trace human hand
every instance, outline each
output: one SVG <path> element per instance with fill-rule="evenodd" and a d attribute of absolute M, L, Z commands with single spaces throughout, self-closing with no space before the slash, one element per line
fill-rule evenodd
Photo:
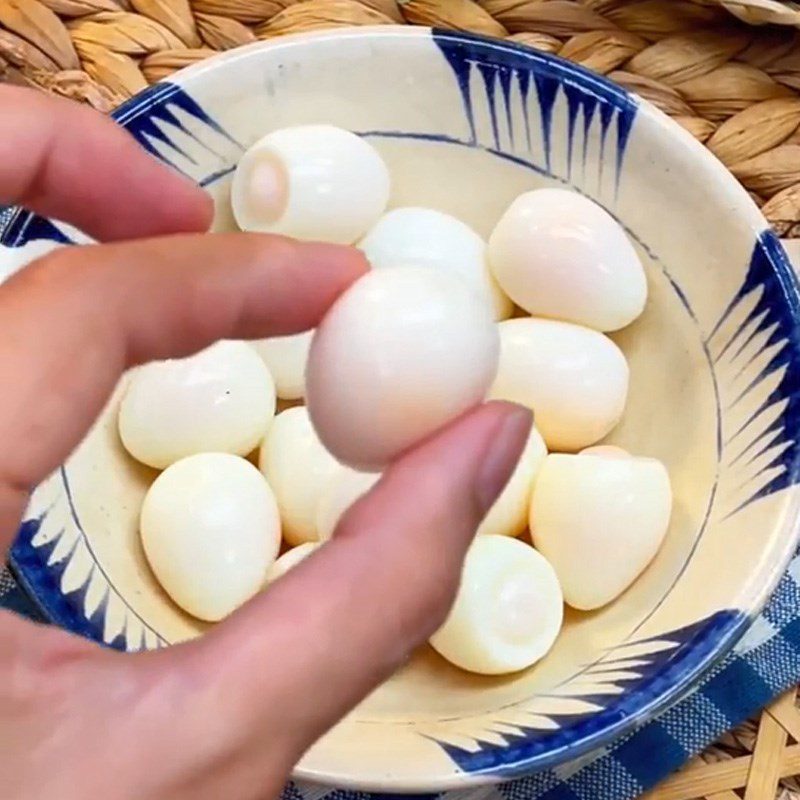
<path fill-rule="evenodd" d="M 34 625 L 7 613 L 0 614 L 0 767 L 6 798 L 202 800 L 229 797 L 244 800 L 274 796 L 305 749 L 403 662 L 441 624 L 455 593 L 464 554 L 478 524 L 512 472 L 530 429 L 530 413 L 513 405 L 491 402 L 461 418 L 393 464 L 376 486 L 344 516 L 333 539 L 200 640 L 153 653 L 126 655 L 103 649 L 58 630 Z M 368 267 L 356 250 L 250 234 L 202 234 L 210 222 L 211 205 L 204 193 L 150 158 L 115 124 L 72 104 L 0 86 L 0 114 L 6 124 L 0 146 L 0 203 L 19 203 L 74 224 L 101 241 L 132 240 L 125 243 L 61 249 L 21 271 L 0 288 L 0 383 L 8 389 L 0 396 L 0 546 L 6 549 L 19 523 L 30 490 L 68 456 L 97 415 L 124 369 L 151 359 L 186 355 L 219 338 L 252 338 L 293 333 L 315 326 L 333 300 Z"/>

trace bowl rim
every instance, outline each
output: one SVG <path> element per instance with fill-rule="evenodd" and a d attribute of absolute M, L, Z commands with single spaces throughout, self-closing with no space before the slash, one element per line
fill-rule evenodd
<path fill-rule="evenodd" d="M 764 607 L 796 549 L 800 534 L 800 496 L 793 499 L 781 525 L 790 532 L 779 557 L 772 565 L 770 579 L 754 587 L 750 581 L 740 596 L 748 601 L 707 650 L 690 664 L 669 664 L 661 674 L 657 687 L 651 678 L 631 693 L 643 701 L 617 720 L 545 752 L 468 772 L 459 770 L 433 778 L 422 776 L 412 778 L 389 775 L 382 778 L 365 780 L 352 773 L 324 772 L 296 765 L 292 778 L 359 791 L 430 792 L 466 788 L 509 780 L 571 760 L 610 743 L 675 704 L 694 690 L 704 676 L 724 659 Z M 740 225 L 750 228 L 755 240 L 770 226 L 744 188 L 716 157 L 681 126 L 649 102 L 604 77 L 563 58 L 517 43 L 486 36 L 421 26 L 377 25 L 302 32 L 254 43 L 212 56 L 182 69 L 130 98 L 113 111 L 112 118 L 123 125 L 160 101 L 166 88 L 187 86 L 218 67 L 265 50 L 302 47 L 314 41 L 403 37 L 429 40 L 432 36 L 445 37 L 451 42 L 482 47 L 488 56 L 501 57 L 505 53 L 555 64 L 584 87 L 589 83 L 612 88 L 621 96 L 635 103 L 638 111 L 663 130 L 664 134 L 686 149 L 691 158 L 702 160 L 720 186 L 736 201 L 734 213 Z M 49 622 L 64 622 L 42 595 L 40 585 L 14 549 L 8 559 L 20 583 Z M 780 275 L 795 301 L 792 305 L 792 320 L 800 326 L 800 282 L 781 244 L 770 258 L 771 268 Z M 0 244 L 19 244 L 33 215 L 19 207 L 0 238 Z M 694 637 L 683 645 L 694 652 L 699 644 Z"/>

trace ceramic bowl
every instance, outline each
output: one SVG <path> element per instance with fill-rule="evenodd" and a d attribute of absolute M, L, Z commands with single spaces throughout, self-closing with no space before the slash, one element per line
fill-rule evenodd
<path fill-rule="evenodd" d="M 245 148 L 270 129 L 301 123 L 328 122 L 357 131 L 382 151 L 394 177 L 392 205 L 427 205 L 452 213 L 486 236 L 511 199 L 532 187 L 568 186 L 603 204 L 624 226 L 646 264 L 650 296 L 644 316 L 615 337 L 631 362 L 629 411 L 609 441 L 664 461 L 670 471 L 676 500 L 671 528 L 658 557 L 629 591 L 603 610 L 587 614 L 568 612 L 563 632 L 551 653 L 532 669 L 508 677 L 490 678 L 461 673 L 426 648 L 305 755 L 295 774 L 330 784 L 380 790 L 427 791 L 498 780 L 573 758 L 623 733 L 688 691 L 704 671 L 726 652 L 760 609 L 797 543 L 800 449 L 794 437 L 800 411 L 800 294 L 786 256 L 746 193 L 715 159 L 676 124 L 611 83 L 564 61 L 522 47 L 447 32 L 395 27 L 319 33 L 245 47 L 193 67 L 135 97 L 114 115 L 148 151 L 205 186 L 216 200 L 216 230 L 233 228 L 228 199 L 232 171 Z M 34 492 L 13 555 L 13 565 L 23 583 L 54 622 L 118 649 L 161 648 L 202 632 L 202 625 L 181 612 L 160 590 L 144 559 L 136 529 L 139 505 L 153 474 L 130 461 L 117 440 L 114 400 L 70 460 Z M 5 238 L 7 247 L 42 237 L 70 241 L 74 233 L 62 225 L 20 213 Z"/>

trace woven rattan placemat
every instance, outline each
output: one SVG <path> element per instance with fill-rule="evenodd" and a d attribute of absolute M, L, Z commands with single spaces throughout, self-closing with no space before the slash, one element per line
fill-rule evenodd
<path fill-rule="evenodd" d="M 264 38 L 318 28 L 381 23 L 436 25 L 515 39 L 586 65 L 649 99 L 702 140 L 745 185 L 780 235 L 800 237 L 800 3 L 771 0 L 451 0 L 173 0 L 0 0 L 0 75 L 5 80 L 35 86 L 88 103 L 105 112 L 140 89 L 179 68 L 216 52 Z"/>
<path fill-rule="evenodd" d="M 606 75 L 658 105 L 713 151 L 746 187 L 780 236 L 800 239 L 800 3 L 771 0 L 445 0 L 135 0 L 0 0 L 0 80 L 31 86 L 87 103 L 104 112 L 149 84 L 186 65 L 223 50 L 260 39 L 325 27 L 388 23 L 434 25 L 509 38 L 560 55 Z M 770 800 L 775 795 L 800 800 L 800 710 L 793 690 L 755 719 L 734 730 L 649 796 L 661 800 Z"/>

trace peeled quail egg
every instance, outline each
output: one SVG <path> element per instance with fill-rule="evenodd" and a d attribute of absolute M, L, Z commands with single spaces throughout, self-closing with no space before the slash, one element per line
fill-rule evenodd
<path fill-rule="evenodd" d="M 447 271 L 460 276 L 489 303 L 497 320 L 511 316 L 513 305 L 508 297 L 502 292 L 489 271 L 486 255 L 486 242 L 466 224 L 448 214 L 428 208 L 406 207 L 391 210 L 380 219 L 359 244 L 373 268 L 418 266 Z"/>
<path fill-rule="evenodd" d="M 266 583 L 269 584 L 277 580 L 302 561 L 314 551 L 319 546 L 319 542 L 307 542 L 292 548 L 279 557 L 271 566 L 267 572 Z"/>
<path fill-rule="evenodd" d="M 586 455 L 594 455 L 603 456 L 611 458 L 627 458 L 631 456 L 627 451 L 620 447 L 613 445 L 597 445 L 581 450 L 579 454 Z"/>
<path fill-rule="evenodd" d="M 593 330 L 565 322 L 527 318 L 506 320 L 499 324 L 501 346 L 498 374 L 490 392 L 492 398 L 517 402 L 534 410 L 537 426 L 550 450 L 576 451 L 597 442 L 610 432 L 620 419 L 627 399 L 629 372 L 626 360 L 620 349 L 607 337 Z"/>
<path fill-rule="evenodd" d="M 536 476 L 547 454 L 546 446 L 539 432 L 533 427 L 530 432 L 528 440 L 517 465 L 504 489 L 487 514 L 478 529 L 477 534 L 501 535 L 517 537 L 527 528 L 530 502 Z"/>
<path fill-rule="evenodd" d="M 154 482 L 145 496 L 140 519 L 141 539 L 147 559 L 161 585 L 177 604 L 189 613 L 203 620 L 214 621 L 222 619 L 259 591 L 278 552 L 280 541 L 280 521 L 276 502 L 268 484 L 254 466 L 244 459 L 226 453 L 202 453 L 182 459 L 166 469 Z"/>
<path fill-rule="evenodd" d="M 319 240 L 349 245 L 361 237 L 383 212 L 388 202 L 390 183 L 388 169 L 376 150 L 362 138 L 346 130 L 330 125 L 303 125 L 278 130 L 266 135 L 247 150 L 238 165 L 232 182 L 231 201 L 234 217 L 241 230 L 281 234 L 304 240 Z"/>
<path fill-rule="evenodd" d="M 541 469 L 534 490 L 530 514 L 530 524 L 535 547 L 552 563 L 561 584 L 566 602 L 573 607 L 584 610 L 599 608 L 620 595 L 644 569 L 656 554 L 665 536 L 671 515 L 672 497 L 669 476 L 663 464 L 656 459 L 604 454 L 582 454 L 575 455 L 550 454 Z"/>
<path fill-rule="evenodd" d="M 305 391 L 305 368 L 312 338 L 313 330 L 297 334 L 260 340 L 252 343 L 267 366 L 275 382 L 277 396 L 285 400 L 297 400 L 303 398 Z"/>
<path fill-rule="evenodd" d="M 338 298 L 318 327 L 312 343 L 306 374 L 306 398 L 311 418 L 322 442 L 339 461 L 365 471 L 379 471 L 394 458 L 459 414 L 483 400 L 496 372 L 499 346 L 497 328 L 487 304 L 461 280 L 443 272 L 419 267 L 378 269 L 367 273 Z"/>
<path fill-rule="evenodd" d="M 330 479 L 321 496 L 317 512 L 316 522 L 319 539 L 324 541 L 331 538 L 340 519 L 344 514 L 359 498 L 365 494 L 376 484 L 380 477 L 380 473 L 371 473 L 361 472 L 342 466 Z"/>
<path fill-rule="evenodd" d="M 330 477 L 341 467 L 320 441 L 311 423 L 305 407 L 295 407 L 286 410 L 277 415 L 272 423 L 259 453 L 259 466 L 276 495 L 283 525 L 284 537 L 288 543 L 293 545 L 317 540 L 316 517 L 321 494 Z"/>
<path fill-rule="evenodd" d="M 602 331 L 613 331 L 625 327 L 642 313 L 647 299 L 647 282 L 640 259 L 622 227 L 598 204 L 572 191 L 552 188 L 527 192 L 516 198 L 502 216 L 489 239 L 489 258 L 492 270 L 500 286 L 517 304 L 533 315 L 566 320 Z"/>
<path fill-rule="evenodd" d="M 253 450 L 263 437 L 275 412 L 275 387 L 268 370 L 256 352 L 245 342 L 222 341 L 188 358 L 154 362 L 136 369 L 132 374 L 120 406 L 118 424 L 122 443 L 134 458 L 152 467 L 163 469 L 179 459 L 196 453 L 216 451 L 244 455 Z"/>
<path fill-rule="evenodd" d="M 462 669 L 483 674 L 503 674 L 521 670 L 541 659 L 551 648 L 561 628 L 563 617 L 563 598 L 554 570 L 543 556 L 527 544 L 505 536 L 480 536 L 475 539 L 466 556 L 459 591 L 446 621 L 430 639 L 430 643 L 444 658 Z"/>

